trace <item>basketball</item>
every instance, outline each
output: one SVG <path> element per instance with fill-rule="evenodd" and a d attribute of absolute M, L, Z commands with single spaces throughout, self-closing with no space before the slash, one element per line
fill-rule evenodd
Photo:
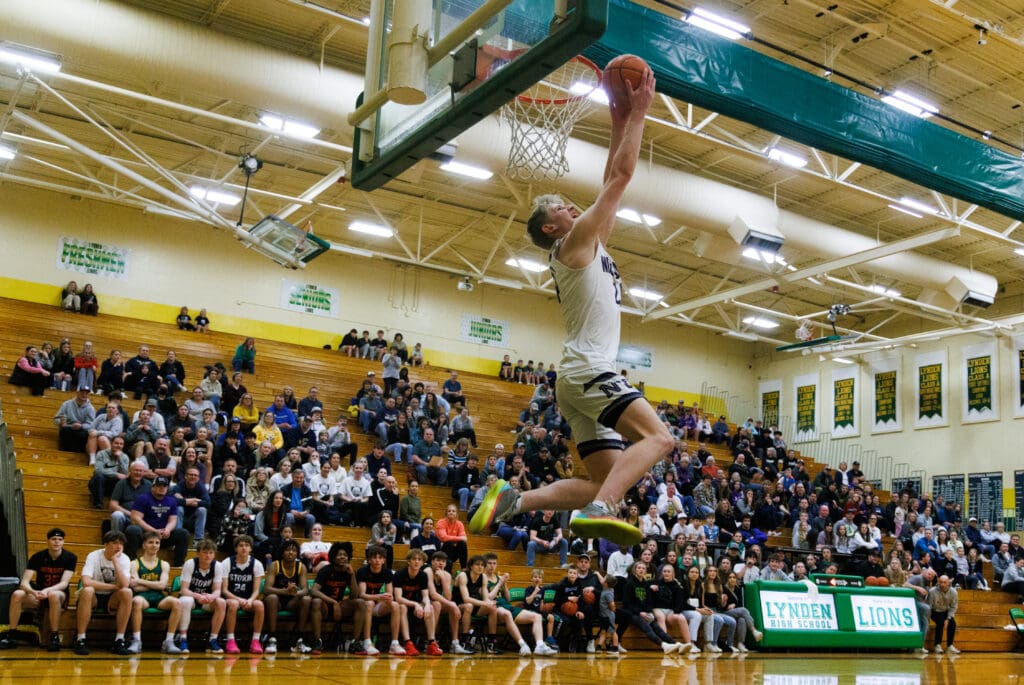
<path fill-rule="evenodd" d="M 628 54 L 616 57 L 607 64 L 603 72 L 602 81 L 610 99 L 614 102 L 623 101 L 627 96 L 627 83 L 629 88 L 635 89 L 640 86 L 644 73 L 651 70 L 648 64 L 641 58 L 634 55 Z"/>
<path fill-rule="evenodd" d="M 870 576 L 865 578 L 865 584 L 866 586 L 873 587 L 877 585 L 877 579 L 874 577 Z"/>
<path fill-rule="evenodd" d="M 876 586 L 885 587 L 889 587 L 890 583 L 887 577 L 876 577 Z"/>
<path fill-rule="evenodd" d="M 576 602 L 570 601 L 565 601 L 561 606 L 561 613 L 568 615 L 575 615 L 579 609 Z"/>
<path fill-rule="evenodd" d="M 582 598 L 584 603 L 588 605 L 593 605 L 596 601 L 596 594 L 593 588 L 588 587 L 583 590 Z"/>

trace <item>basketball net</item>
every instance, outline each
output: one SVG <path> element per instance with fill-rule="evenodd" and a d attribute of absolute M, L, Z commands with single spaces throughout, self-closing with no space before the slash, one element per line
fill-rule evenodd
<path fill-rule="evenodd" d="M 565 154 L 568 139 L 575 123 L 592 109 L 595 102 L 590 96 L 601 86 L 601 71 L 595 64 L 583 57 L 576 56 L 541 81 L 502 107 L 501 118 L 511 128 L 511 147 L 505 173 L 511 178 L 527 181 L 540 181 L 557 179 L 569 171 L 569 164 Z"/>

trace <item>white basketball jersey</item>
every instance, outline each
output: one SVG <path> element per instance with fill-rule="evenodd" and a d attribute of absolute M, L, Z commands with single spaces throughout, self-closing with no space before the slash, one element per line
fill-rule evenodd
<path fill-rule="evenodd" d="M 596 255 L 591 264 L 579 269 L 573 269 L 561 263 L 556 256 L 562 241 L 558 240 L 549 254 L 549 263 L 567 332 L 567 338 L 564 344 L 560 372 L 569 372 L 585 368 L 614 370 L 620 338 L 621 279 L 615 263 L 602 244 L 598 243 Z"/>

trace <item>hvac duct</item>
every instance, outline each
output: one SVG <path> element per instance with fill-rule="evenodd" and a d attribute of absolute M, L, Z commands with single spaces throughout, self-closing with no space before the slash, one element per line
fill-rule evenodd
<path fill-rule="evenodd" d="M 65 71 L 117 83 L 134 82 L 139 87 L 159 81 L 177 92 L 208 94 L 210 98 L 229 99 L 271 111 L 282 112 L 324 128 L 341 128 L 363 86 L 362 77 L 263 46 L 219 34 L 208 28 L 110 2 L 71 0 L 4 0 L 4 36 L 64 55 Z M 771 199 L 715 181 L 659 166 L 640 165 L 624 203 L 684 225 L 723 236 L 736 217 L 756 218 L 758 224 L 775 226 L 785 237 L 786 245 L 831 259 L 875 247 L 873 239 L 775 207 Z M 994 277 L 914 253 L 903 253 L 869 263 L 876 272 L 941 292 L 956 278 L 972 292 L 994 297 L 998 287 Z M 605 165 L 606 149 L 571 138 L 567 150 L 572 170 L 549 189 L 581 198 L 591 199 L 600 185 L 600 174 Z M 492 116 L 459 137 L 459 161 L 504 169 L 509 149 L 509 136 Z"/>

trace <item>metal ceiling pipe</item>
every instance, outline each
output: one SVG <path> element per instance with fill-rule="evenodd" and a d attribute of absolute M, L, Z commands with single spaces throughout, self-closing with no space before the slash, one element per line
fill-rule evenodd
<path fill-rule="evenodd" d="M 127 63 L 141 84 L 159 80 L 175 91 L 211 94 L 302 119 L 321 126 L 340 125 L 351 110 L 362 87 L 362 77 L 261 45 L 225 36 L 210 29 L 124 5 L 74 0 L 49 0 L 42 6 L 35 0 L 4 0 L 5 29 L 24 43 L 62 53 L 67 70 L 97 78 L 123 79 Z M 738 215 L 773 225 L 786 236 L 786 245 L 830 260 L 878 246 L 872 238 L 777 208 L 771 198 L 659 165 L 640 165 L 622 204 L 693 229 L 723 234 Z M 954 276 L 978 291 L 995 295 L 999 284 L 993 276 L 908 251 L 868 263 L 875 273 L 941 291 Z M 572 167 L 568 174 L 544 189 L 590 202 L 600 187 L 607 149 L 571 138 L 566 152 Z M 508 160 L 509 136 L 491 116 L 459 137 L 458 160 L 501 170 Z"/>

